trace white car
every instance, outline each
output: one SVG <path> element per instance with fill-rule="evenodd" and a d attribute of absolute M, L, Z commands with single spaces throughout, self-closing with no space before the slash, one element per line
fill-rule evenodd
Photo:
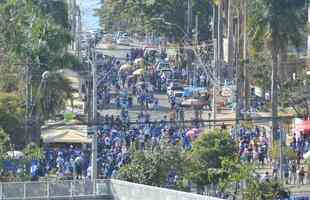
<path fill-rule="evenodd" d="M 129 46 L 130 42 L 128 37 L 124 36 L 123 37 L 119 37 L 116 42 L 118 45 L 124 45 Z"/>
<path fill-rule="evenodd" d="M 168 62 L 163 62 L 161 61 L 156 64 L 156 69 L 157 71 L 170 70 L 170 66 Z"/>
<path fill-rule="evenodd" d="M 181 91 L 175 91 L 174 90 L 173 95 L 175 98 L 175 103 L 179 105 L 181 104 L 184 99 L 183 97 L 183 93 L 185 92 Z"/>
<path fill-rule="evenodd" d="M 167 88 L 167 94 L 168 96 L 172 96 L 174 93 L 178 91 L 178 92 L 182 92 L 184 90 L 184 86 L 182 84 L 174 83 L 170 83 L 170 84 Z"/>

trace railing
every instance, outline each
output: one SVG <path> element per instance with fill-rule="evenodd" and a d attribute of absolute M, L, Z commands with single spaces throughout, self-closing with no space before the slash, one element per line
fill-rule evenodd
<path fill-rule="evenodd" d="M 44 199 L 67 198 L 80 197 L 103 196 L 112 196 L 110 189 L 110 180 L 96 180 L 95 183 L 93 181 L 84 179 L 86 180 L 59 181 L 41 182 L 24 182 L 4 183 L 0 183 L 0 200 L 11 200 L 16 199 L 20 200 L 25 199 Z"/>
<path fill-rule="evenodd" d="M 111 180 L 111 189 L 113 196 L 115 200 L 223 200 L 221 199 L 212 197 L 183 192 L 156 187 L 144 185 L 137 184 L 123 181 L 115 180 Z"/>

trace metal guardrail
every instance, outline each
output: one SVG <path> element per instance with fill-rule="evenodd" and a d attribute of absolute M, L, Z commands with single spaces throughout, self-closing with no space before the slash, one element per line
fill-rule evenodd
<path fill-rule="evenodd" d="M 60 181 L 38 182 L 22 182 L 0 183 L 0 200 L 12 200 L 59 199 L 95 199 L 96 197 L 119 200 L 222 200 L 222 199 L 206 196 L 172 190 L 156 187 L 115 180 L 97 180 L 94 182 L 90 180 L 74 180 L 70 181 Z"/>
<path fill-rule="evenodd" d="M 0 200 L 11 200 L 16 199 L 20 200 L 25 199 L 44 199 L 67 198 L 87 197 L 106 196 L 112 196 L 110 188 L 110 180 L 96 180 L 95 182 L 86 179 L 84 180 L 60 181 L 38 182 L 20 182 L 4 183 L 0 183 Z"/>

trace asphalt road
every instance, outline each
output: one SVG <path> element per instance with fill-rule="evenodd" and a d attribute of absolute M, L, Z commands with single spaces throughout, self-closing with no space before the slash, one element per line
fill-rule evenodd
<path fill-rule="evenodd" d="M 122 45 L 100 43 L 96 48 L 105 55 L 114 56 L 124 61 L 128 52 L 131 50 L 129 49 L 139 47 L 139 44 L 135 43 L 130 44 L 130 46 L 126 46 Z M 166 116 L 169 118 L 170 110 L 170 106 L 167 95 L 162 93 L 154 93 L 155 98 L 159 99 L 159 103 L 160 107 L 159 110 L 149 110 L 150 115 L 152 120 L 159 120 Z M 230 119 L 235 120 L 235 113 L 231 110 L 225 108 L 223 109 L 219 109 L 217 113 L 216 120 L 224 119 Z M 115 116 L 120 115 L 120 109 L 117 109 L 113 104 L 103 108 L 105 109 L 98 110 L 102 116 L 107 115 L 113 115 Z M 136 98 L 134 98 L 134 104 L 133 108 L 129 110 L 130 121 L 136 121 L 139 113 L 140 113 L 142 109 L 139 105 L 138 107 Z M 187 109 L 185 112 L 185 120 L 192 120 L 195 116 L 195 111 L 192 109 Z M 209 111 L 204 110 L 202 114 L 202 120 L 212 120 L 213 118 L 209 118 Z M 256 113 L 254 117 L 269 117 L 271 113 L 264 113 Z M 260 124 L 268 125 L 268 121 L 259 121 Z M 217 96 L 217 100 L 223 101 L 223 97 Z M 235 122 L 231 121 L 226 124 L 232 124 Z"/>

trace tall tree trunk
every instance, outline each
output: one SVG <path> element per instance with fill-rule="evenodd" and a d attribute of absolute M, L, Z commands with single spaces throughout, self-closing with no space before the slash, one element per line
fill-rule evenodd
<path fill-rule="evenodd" d="M 278 71 L 279 69 L 279 73 L 281 81 L 286 80 L 289 78 L 290 70 L 288 67 L 287 61 L 288 59 L 288 53 L 287 55 L 288 49 L 288 41 L 286 41 L 282 43 L 282 49 L 281 47 L 279 54 L 280 52 L 280 59 L 281 63 L 279 63 L 280 65 Z"/>
<path fill-rule="evenodd" d="M 250 86 L 248 74 L 248 66 L 247 62 L 248 58 L 247 45 L 247 0 L 243 0 L 243 33 L 244 39 L 243 56 L 244 64 L 243 62 L 244 68 L 244 85 L 245 105 L 245 110 L 248 111 L 249 111 L 250 107 L 249 100 L 249 96 Z"/>
<path fill-rule="evenodd" d="M 233 35 L 233 21 L 232 4 L 232 0 L 228 0 L 228 31 L 227 29 L 228 35 L 228 63 L 231 64 L 233 63 L 234 58 Z"/>
<path fill-rule="evenodd" d="M 240 12 L 238 12 L 238 20 L 236 25 L 235 36 L 235 59 L 236 77 L 236 109 L 235 107 L 236 127 L 239 123 L 239 120 L 241 115 L 240 111 L 241 105 L 240 106 L 241 98 L 241 74 L 240 69 L 241 71 L 240 62 L 240 16 Z"/>
<path fill-rule="evenodd" d="M 222 17 L 222 1 L 220 1 L 218 5 L 218 37 L 217 36 L 218 40 L 218 56 L 218 80 L 221 82 L 222 77 L 221 76 L 222 69 L 223 57 L 223 38 Z"/>
<path fill-rule="evenodd" d="M 278 57 L 279 55 L 278 51 L 274 49 L 272 53 L 272 78 L 271 76 L 272 81 L 271 92 L 272 110 L 272 140 L 274 143 L 274 138 L 275 138 L 277 134 L 278 122 L 278 67 L 279 61 Z"/>

